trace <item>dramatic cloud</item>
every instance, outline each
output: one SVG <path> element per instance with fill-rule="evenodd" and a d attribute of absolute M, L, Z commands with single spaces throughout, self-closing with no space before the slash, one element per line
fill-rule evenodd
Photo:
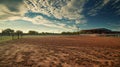
<path fill-rule="evenodd" d="M 120 8 L 117 12 L 116 10 L 117 15 L 120 15 Z"/>
<path fill-rule="evenodd" d="M 55 17 L 51 18 L 51 17 L 46 17 L 43 15 L 40 16 L 38 12 L 37 15 L 34 16 L 33 17 L 31 16 L 31 18 L 30 17 L 19 17 L 19 16 L 13 16 L 13 17 L 10 17 L 7 20 L 4 20 L 4 21 L 16 21 L 16 20 L 28 21 L 30 22 L 37 25 L 43 25 L 47 27 L 52 27 L 52 28 L 60 28 L 60 29 L 64 29 L 64 30 L 76 30 L 75 24 L 71 24 L 69 22 L 72 22 L 68 20 L 60 20 L 60 19 L 54 18 Z M 65 21 L 66 23 L 63 22 Z M 38 15 L 39 15 L 39 16 Z M 67 23 L 68 22 L 68 23 Z M 68 24 L 68 25 L 67 25 Z"/>
<path fill-rule="evenodd" d="M 0 0 L 0 8 L 1 6 L 0 13 L 0 20 L 2 20 L 6 19 L 10 17 L 17 16 L 23 16 L 26 11 L 26 9 L 24 5 L 23 0 Z"/>
<path fill-rule="evenodd" d="M 119 5 L 120 1 L 120 0 L 116 0 L 113 4 L 113 8 L 117 10 L 116 13 L 118 15 L 120 15 L 120 3 Z"/>
<path fill-rule="evenodd" d="M 25 0 L 25 3 L 29 10 L 32 10 L 30 11 L 35 12 L 42 13 L 48 16 L 54 17 L 60 19 L 64 19 L 62 18 L 67 19 L 73 21 L 73 19 L 76 23 L 77 25 L 79 20 L 79 23 L 84 23 L 80 20 L 84 18 L 84 14 L 83 16 L 81 13 L 83 9 L 83 7 L 85 3 L 87 0 Z"/>
<path fill-rule="evenodd" d="M 92 16 L 95 16 L 99 10 L 103 8 L 104 6 L 108 4 L 110 0 L 93 0 L 92 2 L 96 3 L 91 7 L 90 6 L 90 10 L 88 14 Z M 91 0 L 89 0 L 89 1 L 90 1 Z M 88 3 L 89 3 L 89 2 L 88 1 Z"/>
<path fill-rule="evenodd" d="M 17 20 L 28 21 L 34 24 L 38 25 L 42 25 L 48 27 L 64 29 L 68 29 L 76 31 L 75 30 L 78 28 L 84 27 L 82 25 L 86 24 L 86 26 L 91 26 L 95 25 L 96 26 L 100 24 L 103 25 L 108 22 L 117 22 L 119 20 L 120 12 L 120 3 L 119 5 L 120 0 L 0 0 L 0 8 L 1 6 L 0 13 L 0 22 L 5 21 L 13 21 L 13 22 Z"/>
<path fill-rule="evenodd" d="M 55 20 L 53 20 L 53 21 L 45 18 L 41 16 L 36 16 L 38 17 L 33 18 L 32 22 L 35 24 L 39 24 L 49 27 L 57 28 L 66 29 L 77 29 L 73 26 L 68 25 L 67 27 L 65 23 L 61 23 Z"/>
<path fill-rule="evenodd" d="M 43 17 L 41 21 L 41 19 L 37 19 L 37 21 L 31 21 L 31 22 L 39 24 L 48 26 L 48 25 L 52 27 L 55 25 L 59 27 L 60 25 L 61 27 L 59 28 L 64 28 L 62 27 L 68 28 L 73 27 L 74 29 L 75 25 L 82 23 L 85 23 L 85 20 L 82 19 L 85 19 L 84 15 L 81 14 L 84 5 L 87 0 L 10 0 L 12 1 L 8 0 L 3 0 L 1 1 L 0 2 L 0 7 L 2 7 L 2 9 L 0 11 L 0 19 L 3 20 L 10 20 L 12 21 L 20 19 L 21 19 L 22 21 L 24 16 L 28 19 L 24 19 L 24 20 L 29 21 L 29 19 L 36 20 L 36 16 L 35 16 L 31 18 L 31 14 L 30 16 L 28 15 L 27 17 L 26 13 L 30 13 L 28 12 L 30 11 L 34 13 L 38 13 L 37 17 L 41 17 L 41 15 L 38 14 L 41 13 L 42 15 L 46 15 L 47 16 L 42 16 Z M 51 18 L 47 18 L 46 20 L 46 17 L 53 17 Z M 26 9 L 27 6 L 27 11 Z M 43 20 L 44 17 L 44 22 Z M 39 21 L 41 22 L 38 22 Z"/>

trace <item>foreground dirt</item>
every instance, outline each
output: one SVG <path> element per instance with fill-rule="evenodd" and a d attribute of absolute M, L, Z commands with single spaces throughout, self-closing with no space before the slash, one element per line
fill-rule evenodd
<path fill-rule="evenodd" d="M 17 40 L 11 41 L 5 43 L 1 43 L 0 46 L 0 67 L 120 67 L 120 38 L 106 37 L 91 37 L 73 36 L 44 36 L 42 37 L 31 37 Z"/>

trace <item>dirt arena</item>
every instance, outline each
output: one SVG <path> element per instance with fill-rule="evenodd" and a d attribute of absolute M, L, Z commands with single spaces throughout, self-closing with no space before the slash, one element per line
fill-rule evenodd
<path fill-rule="evenodd" d="M 120 38 L 111 37 L 107 37 L 87 36 L 42 36 L 38 37 L 29 37 L 17 40 L 8 41 L 3 43 L 0 43 L 0 67 L 120 67 Z"/>

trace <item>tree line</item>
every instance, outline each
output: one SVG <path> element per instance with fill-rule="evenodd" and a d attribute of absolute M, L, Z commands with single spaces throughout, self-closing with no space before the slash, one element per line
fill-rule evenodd
<path fill-rule="evenodd" d="M 32 30 L 30 30 L 26 33 L 22 32 L 24 31 L 18 30 L 16 31 L 12 29 L 8 28 L 9 29 L 2 30 L 2 33 L 1 31 L 0 35 L 5 36 L 16 36 L 17 34 L 18 38 L 18 39 L 24 35 L 71 35 L 80 34 L 80 32 L 66 32 L 56 33 L 44 32 L 40 33 L 36 31 Z"/>
<path fill-rule="evenodd" d="M 18 30 L 16 31 L 12 29 L 8 28 L 9 29 L 5 29 L 1 31 L 0 35 L 3 36 L 12 36 L 13 39 L 15 35 L 16 36 L 19 38 L 17 39 L 22 38 L 23 35 L 69 35 L 78 34 L 80 32 L 66 32 L 56 33 L 44 32 L 40 33 L 36 31 L 32 30 L 31 30 L 26 33 L 25 34 L 22 30 Z"/>
<path fill-rule="evenodd" d="M 54 33 L 44 32 L 40 33 L 36 31 L 32 30 L 31 30 L 26 33 L 22 32 L 24 31 L 18 30 L 16 31 L 12 29 L 8 28 L 9 29 L 2 30 L 2 33 L 1 31 L 0 35 L 2 39 L 2 36 L 11 36 L 13 40 L 17 35 L 17 39 L 19 39 L 23 37 L 23 35 L 73 35 L 86 34 L 120 34 L 120 32 L 118 31 L 112 31 L 108 29 L 102 28 L 96 29 L 84 30 L 73 32 L 68 32 Z"/>
<path fill-rule="evenodd" d="M 18 37 L 18 39 L 24 35 L 54 35 L 59 33 L 54 33 L 44 32 L 40 33 L 36 31 L 32 30 L 31 30 L 26 33 L 22 32 L 24 31 L 18 30 L 16 31 L 12 29 L 8 28 L 9 29 L 2 30 L 0 34 L 2 36 L 13 36 L 13 37 L 17 35 Z"/>
<path fill-rule="evenodd" d="M 1 38 L 3 36 L 11 36 L 13 40 L 16 35 L 18 40 L 19 39 L 22 38 L 23 32 L 24 31 L 18 30 L 16 32 L 12 29 L 8 29 L 10 28 L 3 30 L 2 31 L 0 34 Z"/>

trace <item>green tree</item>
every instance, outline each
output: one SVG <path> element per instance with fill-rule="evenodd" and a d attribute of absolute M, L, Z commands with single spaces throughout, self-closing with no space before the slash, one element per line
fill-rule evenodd
<path fill-rule="evenodd" d="M 17 30 L 16 33 L 18 37 L 18 40 L 21 36 L 22 39 L 23 31 Z"/>
<path fill-rule="evenodd" d="M 33 35 L 37 35 L 40 34 L 36 31 L 29 31 L 28 34 Z"/>
<path fill-rule="evenodd" d="M 6 29 L 2 31 L 2 35 L 12 36 L 12 39 L 14 39 L 14 30 L 7 28 L 9 29 Z"/>
<path fill-rule="evenodd" d="M 10 29 L 6 29 L 2 31 L 2 34 L 5 35 L 9 35 L 9 36 L 14 34 L 14 30 Z"/>

